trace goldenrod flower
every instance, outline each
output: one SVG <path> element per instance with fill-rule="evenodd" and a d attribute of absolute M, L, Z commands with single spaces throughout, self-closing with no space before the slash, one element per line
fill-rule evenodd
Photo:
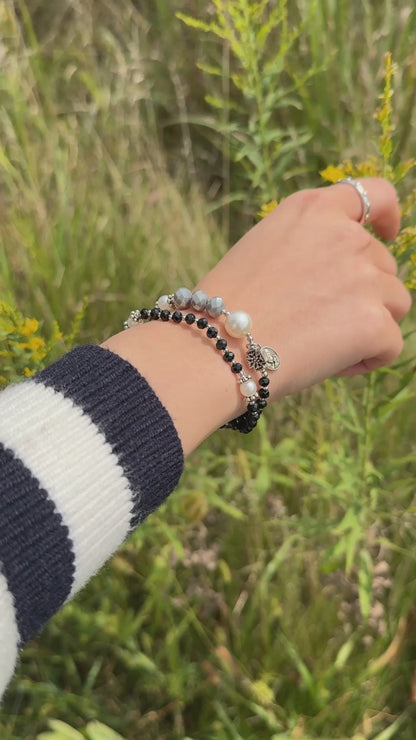
<path fill-rule="evenodd" d="M 320 172 L 321 177 L 328 182 L 335 183 L 339 180 L 345 178 L 347 175 L 346 169 L 342 165 L 338 166 L 330 165 Z"/>
<path fill-rule="evenodd" d="M 39 327 L 39 322 L 35 319 L 25 318 L 23 324 L 18 327 L 19 333 L 24 336 L 28 336 L 32 335 L 36 333 Z"/>
<path fill-rule="evenodd" d="M 264 218 L 270 213 L 277 207 L 278 203 L 276 200 L 273 200 L 268 203 L 262 205 L 261 208 L 260 213 L 259 211 L 258 216 L 262 219 Z"/>

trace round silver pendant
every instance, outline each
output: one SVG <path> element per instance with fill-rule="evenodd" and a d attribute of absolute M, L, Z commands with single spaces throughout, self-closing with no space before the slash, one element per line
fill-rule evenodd
<path fill-rule="evenodd" d="M 277 370 L 280 365 L 280 358 L 276 351 L 270 347 L 261 347 L 261 354 L 265 362 L 265 365 L 268 370 Z"/>

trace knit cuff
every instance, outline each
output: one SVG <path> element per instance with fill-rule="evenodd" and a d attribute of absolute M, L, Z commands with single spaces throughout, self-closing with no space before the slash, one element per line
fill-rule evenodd
<path fill-rule="evenodd" d="M 34 635 L 63 603 L 87 581 L 123 541 L 133 527 L 164 501 L 177 484 L 183 469 L 183 454 L 179 438 L 169 415 L 145 379 L 127 362 L 108 350 L 93 346 L 85 346 L 73 350 L 33 378 L 8 388 L 0 394 L 0 694 L 13 668 L 18 648 Z"/>

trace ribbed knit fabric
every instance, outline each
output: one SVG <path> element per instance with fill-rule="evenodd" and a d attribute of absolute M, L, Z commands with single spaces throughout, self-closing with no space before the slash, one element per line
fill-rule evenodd
<path fill-rule="evenodd" d="M 145 379 L 128 363 L 109 351 L 99 347 L 87 346 L 75 349 L 32 379 L 8 388 L 0 394 L 0 697 L 13 673 L 19 650 L 71 596 L 79 590 L 123 541 L 132 529 L 165 500 L 178 483 L 183 467 L 182 447 L 171 418 Z"/>

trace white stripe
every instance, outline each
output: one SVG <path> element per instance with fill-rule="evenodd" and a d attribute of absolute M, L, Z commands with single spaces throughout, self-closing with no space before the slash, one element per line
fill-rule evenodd
<path fill-rule="evenodd" d="M 19 635 L 16 621 L 12 595 L 8 589 L 7 583 L 5 578 L 0 572 L 0 699 L 8 684 L 13 674 L 17 660 L 18 654 Z"/>
<path fill-rule="evenodd" d="M 69 535 L 73 543 L 76 570 L 71 596 L 88 580 L 123 541 L 128 532 L 132 506 L 130 488 L 116 457 L 102 434 L 87 415 L 69 399 L 53 389 L 33 381 L 28 381 L 6 388 L 0 395 L 0 440 L 18 456 L 48 493 L 69 530 Z"/>

